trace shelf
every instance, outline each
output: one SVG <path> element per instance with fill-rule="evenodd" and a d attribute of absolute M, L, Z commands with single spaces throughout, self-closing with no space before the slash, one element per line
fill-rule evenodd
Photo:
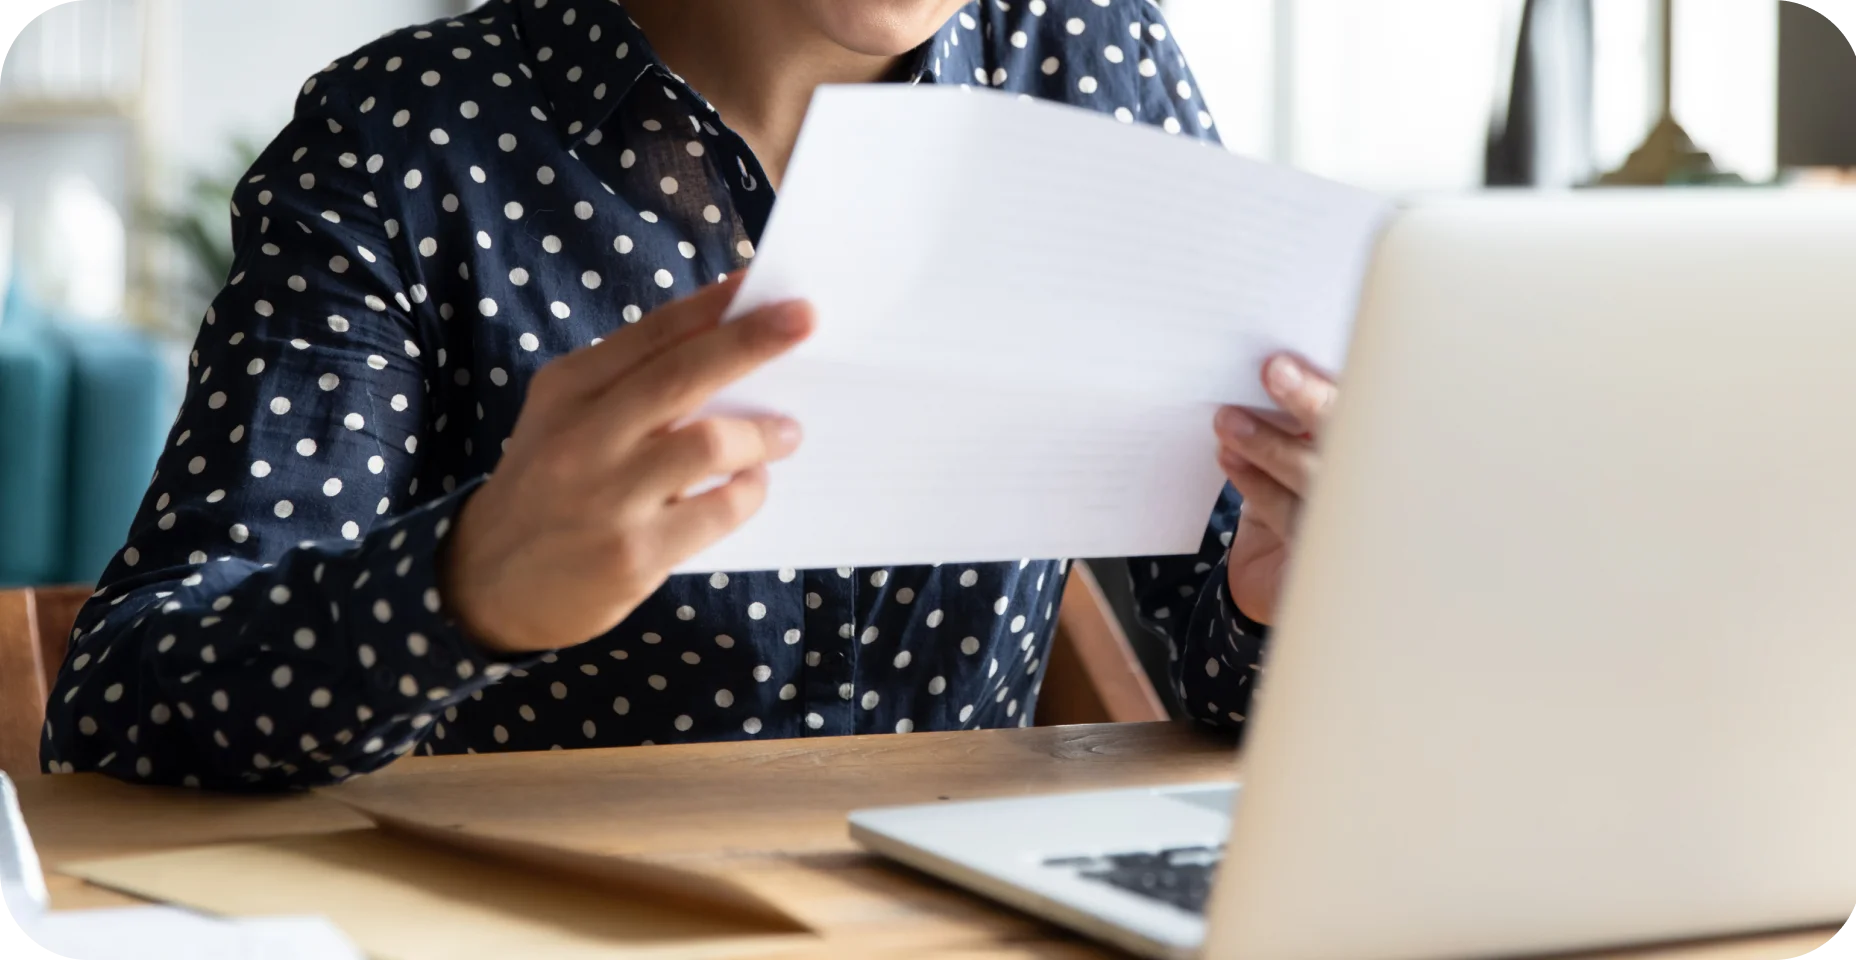
<path fill-rule="evenodd" d="M 77 120 L 115 120 L 132 121 L 139 115 L 139 105 L 134 98 L 127 97 L 100 97 L 44 98 L 40 97 L 0 98 L 0 123 L 41 123 Z"/>

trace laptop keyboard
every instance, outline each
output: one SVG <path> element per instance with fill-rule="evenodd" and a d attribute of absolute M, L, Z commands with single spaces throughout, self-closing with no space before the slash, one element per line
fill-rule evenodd
<path fill-rule="evenodd" d="M 1109 885 L 1140 896 L 1166 903 L 1193 914 L 1203 915 L 1216 870 L 1223 856 L 1222 847 L 1192 847 L 1151 852 L 1053 858 L 1044 862 L 1045 867 L 1074 870 L 1080 877 Z"/>

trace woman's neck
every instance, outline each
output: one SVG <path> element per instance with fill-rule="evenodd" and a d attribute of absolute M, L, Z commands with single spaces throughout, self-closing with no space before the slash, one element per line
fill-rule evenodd
<path fill-rule="evenodd" d="M 782 180 L 814 89 L 825 83 L 865 83 L 881 81 L 896 71 L 901 58 L 864 55 L 843 47 L 808 23 L 787 4 L 754 0 L 627 0 L 625 7 L 667 65 L 716 106 L 724 121 L 745 139 L 776 189 Z"/>

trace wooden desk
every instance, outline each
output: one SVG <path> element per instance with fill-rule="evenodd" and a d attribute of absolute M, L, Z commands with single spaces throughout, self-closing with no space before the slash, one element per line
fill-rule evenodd
<path fill-rule="evenodd" d="M 364 826 L 367 821 L 333 797 L 424 821 L 592 851 L 624 854 L 747 878 L 823 935 L 816 954 L 849 957 L 1097 957 L 1113 955 L 1036 921 L 870 857 L 849 841 L 844 820 L 849 810 L 867 806 L 1213 780 L 1231 777 L 1230 743 L 1167 723 L 520 754 L 402 759 L 386 771 L 321 794 L 255 799 L 131 787 L 93 776 L 36 777 L 19 785 L 25 814 L 49 873 L 66 861 L 219 842 L 329 832 Z M 1835 931 L 1826 929 L 1617 953 L 1647 960 L 1787 960 L 1811 951 Z M 51 876 L 55 909 L 121 905 L 125 898 L 71 879 Z"/>

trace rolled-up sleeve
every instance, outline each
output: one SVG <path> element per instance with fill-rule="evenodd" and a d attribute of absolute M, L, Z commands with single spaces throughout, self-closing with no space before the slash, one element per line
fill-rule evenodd
<path fill-rule="evenodd" d="M 1129 559 L 1140 621 L 1168 644 L 1172 685 L 1183 709 L 1194 719 L 1219 727 L 1242 729 L 1259 675 L 1268 629 L 1245 616 L 1231 599 L 1227 585 L 1229 548 L 1243 504 L 1235 490 L 1227 486 L 1214 510 L 1198 553 L 1191 555 Z"/>

